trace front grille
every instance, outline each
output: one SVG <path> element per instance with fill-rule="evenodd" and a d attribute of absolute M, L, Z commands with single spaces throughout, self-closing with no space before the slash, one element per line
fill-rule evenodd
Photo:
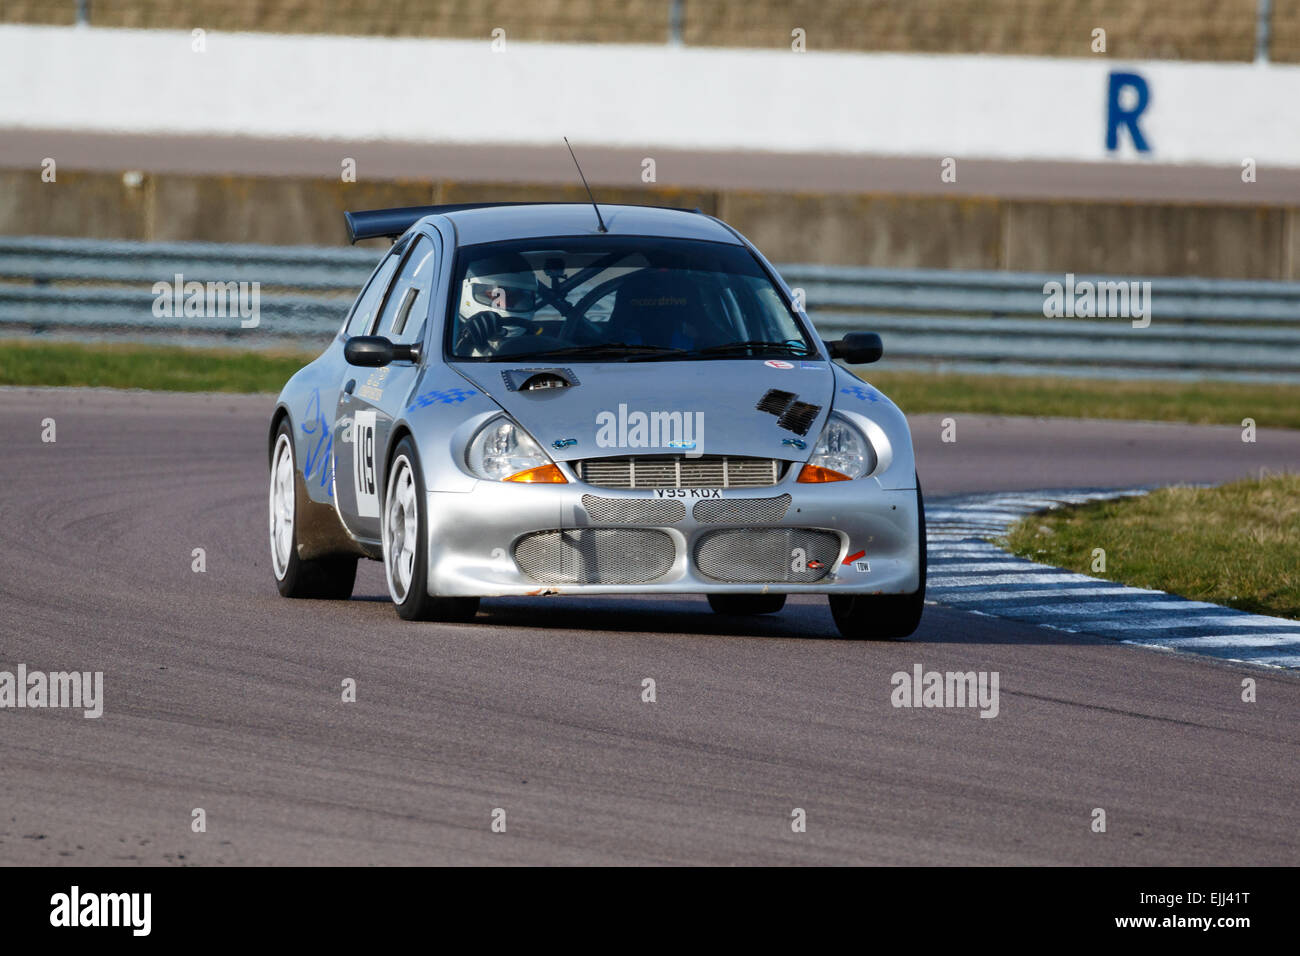
<path fill-rule="evenodd" d="M 693 507 L 693 516 L 696 521 L 702 523 L 722 523 L 775 522 L 783 518 L 792 500 L 788 493 L 777 497 L 765 498 L 747 498 L 711 499 L 699 502 Z"/>
<path fill-rule="evenodd" d="M 583 494 L 582 503 L 587 513 L 594 522 L 602 524 L 671 524 L 682 520 L 686 514 L 685 504 L 680 501 L 669 499 L 641 499 L 607 498 Z"/>
<path fill-rule="evenodd" d="M 613 488 L 736 488 L 767 487 L 778 483 L 786 463 L 775 459 L 715 456 L 702 456 L 697 458 L 636 456 L 631 457 L 589 459 L 575 463 L 579 477 L 588 484 Z"/>
<path fill-rule="evenodd" d="M 515 544 L 514 556 L 522 572 L 534 581 L 550 584 L 635 584 L 649 582 L 666 574 L 672 566 L 676 552 L 671 538 L 665 532 L 646 529 L 581 529 L 543 531 L 526 535 Z"/>
<path fill-rule="evenodd" d="M 776 529 L 750 528 L 712 531 L 700 536 L 695 548 L 695 566 L 702 575 L 719 581 L 735 583 L 810 583 L 819 580 L 829 573 L 839 553 L 839 538 L 835 533 L 811 529 Z"/>

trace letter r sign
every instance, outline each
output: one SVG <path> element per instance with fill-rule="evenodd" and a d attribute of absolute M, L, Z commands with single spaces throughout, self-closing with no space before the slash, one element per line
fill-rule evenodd
<path fill-rule="evenodd" d="M 1138 120 L 1150 103 L 1150 91 L 1146 80 L 1136 73 L 1110 72 L 1108 79 L 1106 134 L 1106 151 L 1118 150 L 1119 132 L 1121 126 L 1127 127 L 1135 149 L 1139 152 L 1150 152 L 1150 147 L 1139 129 Z M 1130 91 L 1130 102 L 1127 106 L 1120 102 L 1125 90 Z"/>

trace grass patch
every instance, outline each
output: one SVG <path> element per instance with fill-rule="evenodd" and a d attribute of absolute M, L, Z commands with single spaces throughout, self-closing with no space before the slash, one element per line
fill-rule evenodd
<path fill-rule="evenodd" d="M 1300 620 L 1300 473 L 1253 478 L 1213 488 L 1171 487 L 1140 497 L 1091 503 L 1027 517 L 1016 524 L 1001 543 L 1022 557 L 1134 586 L 1159 589 L 1185 597 L 1270 615 Z M 1094 570 L 1094 550 L 1105 550 L 1105 571 Z"/>
<path fill-rule="evenodd" d="M 953 374 L 909 371 L 868 372 L 863 376 L 908 413 L 950 412 L 1183 422 L 1199 424 L 1241 425 L 1243 418 L 1253 418 L 1258 427 L 1300 428 L 1300 386 L 1243 383 L 1139 381 Z"/>
<path fill-rule="evenodd" d="M 0 342 L 0 385 L 45 386 L 88 386 L 178 391 L 253 392 L 278 392 L 290 376 L 316 356 L 295 352 L 273 352 L 117 344 L 97 344 Z"/>
<path fill-rule="evenodd" d="M 1300 386 L 1057 379 L 898 371 L 869 373 L 867 377 L 908 413 L 952 412 L 1165 421 L 1240 426 L 1243 418 L 1253 418 L 1259 427 L 1300 428 Z M 0 339 L 0 385 L 91 386 L 186 391 L 278 392 L 288 378 L 319 353 L 248 351 L 125 344 L 37 343 Z"/>

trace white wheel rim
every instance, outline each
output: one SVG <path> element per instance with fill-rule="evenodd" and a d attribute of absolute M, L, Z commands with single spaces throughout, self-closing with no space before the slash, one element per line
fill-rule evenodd
<path fill-rule="evenodd" d="M 282 580 L 287 572 L 293 546 L 295 511 L 294 466 L 291 442 L 287 435 L 280 435 L 276 444 L 271 467 L 269 499 L 269 528 L 273 570 L 278 581 Z"/>
<path fill-rule="evenodd" d="M 395 602 L 400 604 L 406 600 L 413 578 L 417 547 L 419 543 L 418 498 L 412 468 L 406 456 L 399 456 L 394 462 L 387 489 L 383 527 L 383 547 L 390 594 Z"/>

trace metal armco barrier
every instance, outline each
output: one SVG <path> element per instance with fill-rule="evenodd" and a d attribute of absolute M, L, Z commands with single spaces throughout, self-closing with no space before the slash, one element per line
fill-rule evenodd
<path fill-rule="evenodd" d="M 1046 283 L 1066 283 L 1065 275 L 799 265 L 779 267 L 788 284 L 804 293 L 810 316 L 826 339 L 857 329 L 881 332 L 886 347 L 885 367 L 932 367 L 962 371 L 1182 379 L 1213 378 L 1300 383 L 1300 282 L 1121 276 L 1074 276 L 1074 282 L 1150 282 L 1149 326 L 1135 329 L 1131 317 L 1045 318 Z M 379 256 L 375 249 L 137 242 L 34 237 L 0 237 L 0 332 L 12 336 L 210 343 L 252 347 L 323 344 L 335 331 Z M 155 283 L 174 284 L 178 273 L 184 282 L 260 283 L 260 319 L 256 328 L 241 328 L 239 315 L 212 317 L 155 315 Z"/>

